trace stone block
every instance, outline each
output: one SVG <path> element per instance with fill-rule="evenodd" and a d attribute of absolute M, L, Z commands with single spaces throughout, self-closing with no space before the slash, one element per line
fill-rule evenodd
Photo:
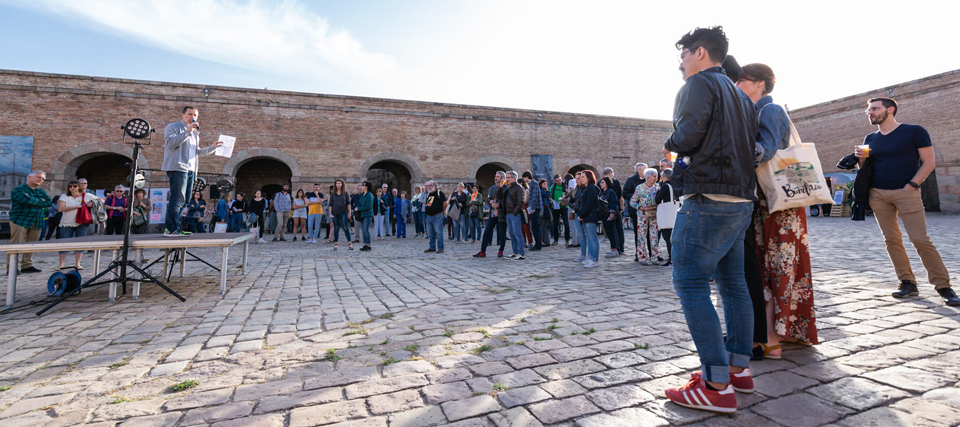
<path fill-rule="evenodd" d="M 463 400 L 445 402 L 440 406 L 449 421 L 456 421 L 500 411 L 501 407 L 494 398 L 488 395 L 482 395 Z"/>
<path fill-rule="evenodd" d="M 430 385 L 422 388 L 422 392 L 427 402 L 432 405 L 436 405 L 447 401 L 462 400 L 471 396 L 472 392 L 465 382 L 456 382 L 452 383 Z"/>
<path fill-rule="evenodd" d="M 601 410 L 592 403 L 585 396 L 577 396 L 566 399 L 554 400 L 533 404 L 528 408 L 537 418 L 541 422 L 545 424 L 552 424 L 557 423 L 581 416 L 601 412 Z"/>
<path fill-rule="evenodd" d="M 367 401 L 371 414 L 378 415 L 404 411 L 425 406 L 419 394 L 416 390 L 405 390 L 398 392 L 371 396 Z"/>
<path fill-rule="evenodd" d="M 527 387 L 516 388 L 503 392 L 498 392 L 497 396 L 499 400 L 504 407 L 511 408 L 549 399 L 553 397 L 543 390 L 535 386 L 529 386 Z"/>
<path fill-rule="evenodd" d="M 654 400 L 654 396 L 635 385 L 625 385 L 621 386 L 595 390 L 590 392 L 585 395 L 590 401 L 606 411 L 610 411 L 631 406 L 636 406 Z"/>

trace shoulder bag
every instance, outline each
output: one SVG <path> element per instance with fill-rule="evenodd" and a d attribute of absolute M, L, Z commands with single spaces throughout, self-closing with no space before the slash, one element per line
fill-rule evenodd
<path fill-rule="evenodd" d="M 656 215 L 658 227 L 661 229 L 672 229 L 674 226 L 678 211 L 680 206 L 675 197 L 671 183 L 664 183 L 670 188 L 670 201 L 659 204 L 656 209 Z"/>
<path fill-rule="evenodd" d="M 83 194 L 81 198 L 81 205 L 77 213 L 76 218 L 76 223 L 81 224 L 93 224 L 93 218 L 89 208 L 85 202 L 86 194 Z"/>
<path fill-rule="evenodd" d="M 785 148 L 779 150 L 769 161 L 759 164 L 756 170 L 758 182 L 768 202 L 768 208 L 770 213 L 788 209 L 803 207 L 816 204 L 833 203 L 829 187 L 828 189 L 814 143 L 803 143 L 793 123 L 789 121 L 791 134 L 789 138 L 789 145 Z"/>

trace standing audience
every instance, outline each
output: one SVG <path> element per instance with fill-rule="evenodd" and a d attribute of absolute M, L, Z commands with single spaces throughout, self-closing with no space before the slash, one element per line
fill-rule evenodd
<path fill-rule="evenodd" d="M 636 252 L 641 265 L 654 265 L 659 255 L 659 231 L 656 219 L 656 195 L 659 189 L 656 183 L 658 176 L 656 169 L 648 168 L 644 170 L 645 182 L 637 186 L 633 195 L 630 200 L 630 204 L 637 212 L 636 222 L 639 236 L 639 240 Z"/>
<path fill-rule="evenodd" d="M 28 175 L 25 183 L 14 188 L 11 194 L 11 201 L 10 220 L 11 234 L 10 243 L 21 243 L 38 241 L 45 221 L 45 211 L 53 204 L 46 191 L 40 188 L 47 176 L 44 171 L 33 171 Z M 20 273 L 34 273 L 42 271 L 33 265 L 33 253 L 23 253 L 20 258 Z M 7 268 L 15 268 L 11 264 Z"/>
<path fill-rule="evenodd" d="M 63 214 L 60 223 L 60 238 L 66 239 L 73 237 L 85 237 L 88 227 L 84 224 L 77 223 L 77 215 L 85 205 L 88 209 L 93 205 L 92 196 L 80 192 L 79 181 L 70 181 L 67 186 L 68 188 L 66 193 L 61 195 L 58 200 L 58 211 Z M 73 251 L 75 260 L 74 268 L 78 270 L 82 270 L 81 261 L 83 251 Z M 65 269 L 64 264 L 68 251 L 59 251 L 59 269 Z"/>

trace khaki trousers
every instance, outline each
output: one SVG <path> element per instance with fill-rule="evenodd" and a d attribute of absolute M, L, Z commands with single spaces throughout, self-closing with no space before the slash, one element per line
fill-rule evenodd
<path fill-rule="evenodd" d="M 10 222 L 11 232 L 11 243 L 17 243 L 34 242 L 39 240 L 41 230 L 33 228 L 26 228 Z M 20 255 L 20 270 L 24 270 L 33 266 L 33 262 L 32 258 L 35 253 L 24 253 Z"/>
<path fill-rule="evenodd" d="M 287 226 L 287 223 L 290 217 L 292 212 L 276 212 L 278 223 L 275 232 L 273 240 L 284 239 Z"/>
<path fill-rule="evenodd" d="M 915 191 L 900 189 L 892 190 L 870 189 L 869 202 L 883 236 L 888 254 L 893 264 L 899 280 L 908 280 L 915 284 L 917 282 L 904 246 L 898 216 L 902 221 L 909 238 L 927 271 L 929 281 L 937 289 L 950 287 L 948 272 L 937 249 L 928 236 L 924 210 L 919 189 Z"/>

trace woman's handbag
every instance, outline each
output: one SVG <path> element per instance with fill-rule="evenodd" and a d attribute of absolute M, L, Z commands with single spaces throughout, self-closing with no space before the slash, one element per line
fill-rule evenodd
<path fill-rule="evenodd" d="M 756 169 L 758 182 L 768 202 L 768 209 L 770 213 L 788 209 L 803 207 L 816 204 L 833 203 L 829 188 L 827 187 L 815 146 L 811 143 L 802 143 L 795 126 L 790 120 L 790 131 L 789 146 L 780 150 L 768 161 L 760 164 Z"/>
<path fill-rule="evenodd" d="M 663 184 L 668 186 L 670 190 L 670 201 L 659 204 L 656 209 L 656 216 L 659 229 L 673 229 L 680 205 L 675 199 L 675 198 L 672 186 L 668 182 Z"/>
<path fill-rule="evenodd" d="M 459 207 L 457 207 L 456 203 L 451 202 L 448 206 L 448 211 L 447 215 L 451 218 L 455 220 L 459 220 L 460 214 L 461 213 Z"/>
<path fill-rule="evenodd" d="M 93 218 L 91 213 L 85 201 L 86 194 L 82 198 L 80 208 L 76 216 L 76 222 L 79 224 L 93 224 Z"/>
<path fill-rule="evenodd" d="M 132 224 L 135 226 L 140 226 L 148 222 L 148 214 L 146 211 L 144 206 L 141 204 L 136 207 L 133 210 Z"/>

